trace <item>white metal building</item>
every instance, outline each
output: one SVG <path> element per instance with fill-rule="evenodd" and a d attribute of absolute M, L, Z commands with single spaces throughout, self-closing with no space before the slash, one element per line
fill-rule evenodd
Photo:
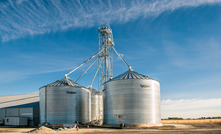
<path fill-rule="evenodd" d="M 34 126 L 38 125 L 39 121 L 39 94 L 37 93 L 33 94 L 18 95 L 8 96 L 1 96 L 0 99 L 0 123 L 4 123 L 6 125 L 25 125 Z M 26 120 L 28 121 L 25 121 Z"/>

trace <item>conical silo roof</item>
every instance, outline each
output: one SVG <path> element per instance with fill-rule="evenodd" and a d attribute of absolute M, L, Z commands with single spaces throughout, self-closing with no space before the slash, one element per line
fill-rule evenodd
<path fill-rule="evenodd" d="M 67 86 L 78 87 L 79 88 L 84 87 L 85 89 L 85 87 L 75 82 L 70 79 L 65 77 L 65 78 L 58 80 L 47 85 L 46 85 L 42 87 L 47 87 L 45 86 L 50 87 L 63 86 Z"/>
<path fill-rule="evenodd" d="M 92 93 L 96 94 L 101 93 L 99 91 L 93 88 L 88 88 Z"/>
<path fill-rule="evenodd" d="M 150 77 L 136 72 L 130 69 L 124 73 L 117 76 L 110 80 L 110 81 L 115 80 L 130 79 L 152 79 Z"/>

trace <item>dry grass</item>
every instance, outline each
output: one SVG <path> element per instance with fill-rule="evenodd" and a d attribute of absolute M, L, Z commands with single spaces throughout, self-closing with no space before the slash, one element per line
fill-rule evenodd
<path fill-rule="evenodd" d="M 221 123 L 221 119 L 193 119 L 187 120 L 189 119 L 186 119 L 182 120 L 162 120 L 162 124 L 208 124 L 217 123 Z"/>

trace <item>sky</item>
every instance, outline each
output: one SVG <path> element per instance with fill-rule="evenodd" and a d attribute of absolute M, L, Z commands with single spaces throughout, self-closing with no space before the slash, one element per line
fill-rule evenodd
<path fill-rule="evenodd" d="M 125 0 L 100 0 L 88 1 L 74 0 L 72 1 L 66 0 L 2 0 L 0 2 L 0 96 L 34 93 L 38 93 L 40 87 L 60 79 L 64 78 L 64 74 L 69 72 L 98 51 L 98 26 L 105 24 L 109 24 L 113 31 L 113 36 L 116 49 L 132 67 L 134 71 L 147 75 L 161 83 L 162 117 L 175 116 L 184 117 L 221 116 L 221 85 L 221 30 L 220 26 L 221 22 L 221 0 L 145 0 L 133 0 L 129 1 Z M 128 70 L 126 65 L 114 54 L 114 77 Z M 77 82 L 86 87 L 89 86 L 97 67 L 95 65 Z M 76 80 L 89 64 L 86 65 L 69 75 L 70 79 Z M 97 79 L 92 87 L 97 88 Z"/>

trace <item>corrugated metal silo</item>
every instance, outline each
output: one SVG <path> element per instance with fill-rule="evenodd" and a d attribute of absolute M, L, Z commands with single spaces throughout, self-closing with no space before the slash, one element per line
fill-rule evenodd
<path fill-rule="evenodd" d="M 154 124 L 155 125 L 161 125 L 161 120 L 160 97 L 160 84 L 159 82 L 148 77 L 130 70 L 116 77 L 111 80 L 104 83 L 103 95 L 104 107 L 104 124 L 114 125 L 123 123 L 129 126 L 142 126 Z"/>
<path fill-rule="evenodd" d="M 101 106 L 99 102 L 101 98 L 101 93 L 98 91 L 92 88 L 90 88 L 91 92 L 91 120 L 92 122 L 96 121 L 95 122 L 99 120 L 100 120 L 100 114 Z"/>
<path fill-rule="evenodd" d="M 52 124 L 64 124 L 73 122 L 78 121 L 84 123 L 91 121 L 91 114 L 90 116 L 91 110 L 91 106 L 90 101 L 91 97 L 91 93 L 89 90 L 67 78 L 63 78 L 65 79 L 58 80 L 41 88 L 40 89 L 40 122 L 42 123 L 46 122 Z"/>

